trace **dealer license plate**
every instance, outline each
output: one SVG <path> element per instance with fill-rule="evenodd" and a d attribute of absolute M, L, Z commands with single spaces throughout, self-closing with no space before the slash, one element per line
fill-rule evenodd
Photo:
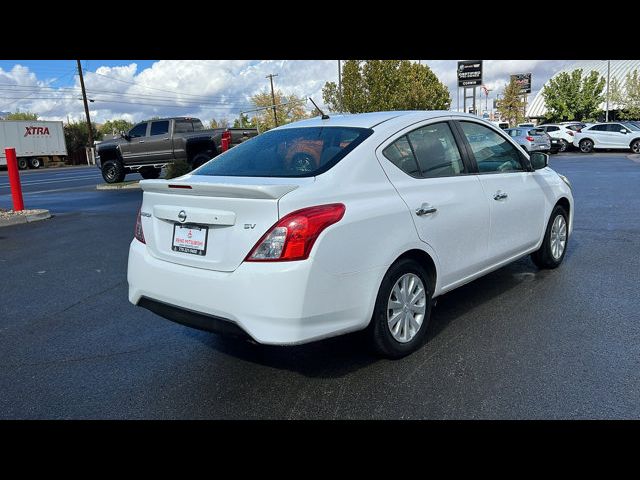
<path fill-rule="evenodd" d="M 206 226 L 190 224 L 174 224 L 173 240 L 172 245 L 172 250 L 179 252 L 198 255 L 202 256 L 206 255 L 207 242 L 208 236 L 208 227 Z"/>

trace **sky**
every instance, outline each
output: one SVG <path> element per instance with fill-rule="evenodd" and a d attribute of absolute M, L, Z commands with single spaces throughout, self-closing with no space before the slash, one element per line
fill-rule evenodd
<path fill-rule="evenodd" d="M 82 60 L 85 83 L 92 121 L 98 123 L 121 118 L 134 122 L 155 116 L 195 116 L 206 122 L 212 119 L 226 118 L 231 121 L 241 112 L 254 108 L 250 101 L 251 96 L 259 92 L 269 91 L 269 81 L 265 75 L 274 74 L 274 87 L 285 93 L 311 98 L 323 108 L 322 88 L 327 81 L 337 81 L 338 60 Z M 38 114 L 41 119 L 71 121 L 85 120 L 76 60 L 0 61 L 0 112 L 30 111 Z M 488 107 L 497 93 L 501 93 L 511 74 L 532 72 L 532 100 L 537 92 L 554 73 L 574 62 L 569 60 L 483 60 L 483 84 L 490 90 Z M 457 108 L 456 60 L 419 60 L 423 64 L 427 64 L 449 89 L 452 100 L 452 110 Z M 482 96 L 481 109 L 485 107 L 485 97 Z"/>

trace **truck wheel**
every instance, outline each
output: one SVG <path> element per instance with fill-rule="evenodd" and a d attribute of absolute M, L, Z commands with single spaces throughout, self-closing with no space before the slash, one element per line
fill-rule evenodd
<path fill-rule="evenodd" d="M 147 167 L 142 167 L 144 168 L 140 168 L 139 172 L 141 176 L 145 179 L 158 179 L 161 173 L 161 168 Z"/>
<path fill-rule="evenodd" d="M 125 177 L 126 173 L 122 165 L 119 161 L 115 160 L 110 160 L 103 163 L 101 169 L 102 175 L 104 179 L 107 183 L 119 183 L 123 181 Z"/>
<path fill-rule="evenodd" d="M 35 157 L 29 159 L 29 167 L 35 169 L 39 169 L 42 164 L 41 160 L 39 158 Z"/>
<path fill-rule="evenodd" d="M 199 167 L 208 161 L 212 158 L 211 155 L 204 153 L 200 153 L 196 155 L 195 155 L 191 162 L 192 168 L 193 169 L 195 169 Z"/>
<path fill-rule="evenodd" d="M 26 158 L 18 158 L 17 161 L 18 166 L 19 170 L 24 170 L 28 168 L 28 162 Z"/>

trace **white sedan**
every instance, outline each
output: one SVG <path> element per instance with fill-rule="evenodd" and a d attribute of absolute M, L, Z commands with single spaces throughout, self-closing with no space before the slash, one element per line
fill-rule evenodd
<path fill-rule="evenodd" d="M 500 129 L 476 116 L 444 111 L 396 111 L 318 118 L 297 122 L 266 132 L 218 156 L 193 172 L 173 180 L 142 180 L 143 199 L 130 249 L 128 266 L 129 300 L 166 318 L 200 329 L 250 337 L 264 344 L 299 344 L 367 328 L 375 350 L 388 357 L 399 358 L 417 349 L 424 341 L 434 298 L 529 254 L 539 268 L 555 268 L 563 261 L 572 229 L 574 207 L 569 181 L 548 167 L 548 156 L 538 152 L 528 155 Z"/>

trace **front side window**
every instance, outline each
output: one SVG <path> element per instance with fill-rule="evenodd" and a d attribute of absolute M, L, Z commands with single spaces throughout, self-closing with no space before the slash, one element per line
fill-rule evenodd
<path fill-rule="evenodd" d="M 483 125 L 471 122 L 463 121 L 459 123 L 466 138 L 469 143 L 480 173 L 523 171 L 524 169 L 521 162 L 521 155 L 514 145 L 497 133 Z"/>
<path fill-rule="evenodd" d="M 155 121 L 151 123 L 151 129 L 150 136 L 168 134 L 169 130 L 169 121 Z"/>
<path fill-rule="evenodd" d="M 549 126 L 551 127 L 547 127 L 546 131 L 549 132 L 559 131 L 559 127 L 553 126 Z"/>
<path fill-rule="evenodd" d="M 370 129 L 346 127 L 301 127 L 269 131 L 244 142 L 219 155 L 199 169 L 195 173 L 199 175 L 254 177 L 308 177 L 318 175 L 330 169 L 374 132 Z"/>
<path fill-rule="evenodd" d="M 130 130 L 129 135 L 131 138 L 144 137 L 146 134 L 147 127 L 147 123 L 145 122 L 140 124 L 139 124 L 134 127 Z"/>
<path fill-rule="evenodd" d="M 411 132 L 407 135 L 408 139 L 411 144 L 421 172 L 424 177 L 436 177 L 457 175 L 464 172 L 464 165 L 461 156 L 450 128 L 447 123 L 443 122 L 425 126 Z"/>

